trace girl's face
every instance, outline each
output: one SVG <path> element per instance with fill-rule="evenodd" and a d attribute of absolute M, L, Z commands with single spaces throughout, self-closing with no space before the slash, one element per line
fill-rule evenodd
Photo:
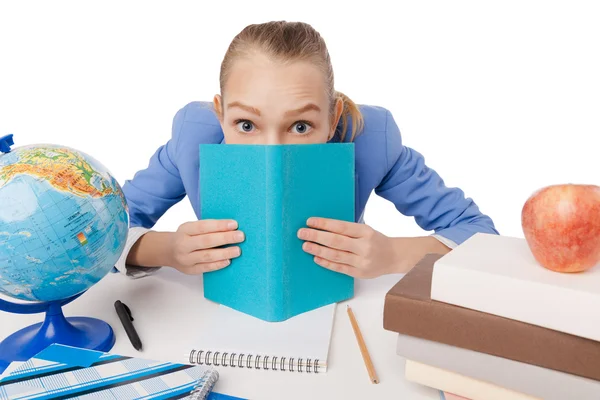
<path fill-rule="evenodd" d="M 343 107 L 342 102 L 338 100 L 332 117 L 323 74 L 317 67 L 307 62 L 297 62 L 285 64 L 273 61 L 261 55 L 255 55 L 250 58 L 242 58 L 235 61 L 231 67 L 228 79 L 224 88 L 224 96 L 215 95 L 214 104 L 219 115 L 226 143 L 231 144 L 294 144 L 325 143 L 332 137 Z"/>

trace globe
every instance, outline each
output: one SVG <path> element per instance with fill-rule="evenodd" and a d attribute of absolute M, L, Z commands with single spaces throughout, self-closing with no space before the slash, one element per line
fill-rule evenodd
<path fill-rule="evenodd" d="M 82 316 L 64 317 L 62 307 L 79 297 L 109 273 L 123 252 L 128 234 L 129 216 L 126 200 L 119 184 L 104 166 L 91 156 L 66 146 L 50 144 L 29 145 L 11 149 L 14 142 L 11 134 L 0 138 L 0 297 L 8 296 L 19 301 L 15 302 L 0 299 L 0 311 L 27 314 L 45 312 L 45 320 L 17 331 L 0 342 L 0 373 L 13 361 L 25 361 L 49 345 L 55 343 L 107 352 L 115 343 L 114 331 L 108 323 L 99 319 Z"/>
<path fill-rule="evenodd" d="M 0 156 L 0 292 L 16 299 L 35 301 L 50 301 L 64 299 L 84 291 L 102 279 L 113 267 L 123 251 L 128 229 L 128 210 L 124 196 L 119 185 L 103 165 L 88 155 L 67 147 L 54 145 L 32 145 L 20 147 Z"/>

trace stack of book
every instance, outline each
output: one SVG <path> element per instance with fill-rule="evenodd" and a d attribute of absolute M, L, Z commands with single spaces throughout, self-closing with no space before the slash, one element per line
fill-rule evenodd
<path fill-rule="evenodd" d="M 384 310 L 384 329 L 399 333 L 396 353 L 406 359 L 405 379 L 472 400 L 517 399 L 600 399 L 600 265 L 582 273 L 565 274 L 548 270 L 537 263 L 524 239 L 490 234 L 476 234 L 446 255 L 428 255 L 396 284 L 386 295 Z"/>

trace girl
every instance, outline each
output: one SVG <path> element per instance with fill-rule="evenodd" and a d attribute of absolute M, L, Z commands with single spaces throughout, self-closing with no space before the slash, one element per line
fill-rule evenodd
<path fill-rule="evenodd" d="M 227 267 L 232 259 L 240 255 L 240 248 L 234 244 L 244 241 L 244 234 L 234 220 L 202 220 L 198 192 L 198 149 L 200 143 L 255 144 L 297 144 L 353 141 L 355 145 L 358 217 L 356 223 L 312 217 L 298 233 L 305 251 L 312 255 L 317 265 L 359 278 L 370 278 L 385 274 L 406 272 L 427 253 L 445 253 L 477 232 L 498 233 L 489 217 L 481 213 L 476 204 L 459 189 L 446 187 L 438 174 L 426 166 L 422 155 L 403 144 L 399 130 L 390 112 L 381 107 L 357 105 L 334 88 L 334 76 L 330 59 L 324 40 L 309 24 L 295 22 L 272 22 L 247 26 L 234 38 L 222 62 L 220 77 L 220 95 L 216 95 L 212 103 L 192 102 L 178 111 L 174 118 L 171 138 L 151 156 L 148 167 L 136 173 L 133 179 L 125 182 L 123 188 L 130 210 L 131 226 L 127 245 L 116 268 L 129 276 L 140 277 L 162 266 L 172 267 L 186 274 L 197 274 Z M 412 237 L 387 237 L 363 223 L 362 214 L 369 195 L 372 191 L 394 203 L 399 212 L 413 217 L 422 229 L 435 232 L 432 236 Z M 184 223 L 174 232 L 158 232 L 151 229 L 167 209 L 183 199 L 187 194 L 198 220 Z"/>

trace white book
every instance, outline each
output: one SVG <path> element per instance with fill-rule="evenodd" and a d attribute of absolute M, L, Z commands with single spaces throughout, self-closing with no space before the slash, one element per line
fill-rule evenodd
<path fill-rule="evenodd" d="M 600 396 L 600 381 L 595 380 L 500 357 L 407 335 L 399 334 L 397 342 L 397 354 L 402 357 L 434 367 L 454 372 L 461 375 L 517 392 L 546 400 L 561 400 L 566 399 L 589 400 L 598 400 Z"/>
<path fill-rule="evenodd" d="M 486 382 L 472 378 L 450 371 L 419 362 L 408 359 L 406 359 L 405 377 L 408 381 L 420 384 L 424 386 L 432 388 L 464 397 L 470 400 L 540 400 L 540 399 Z"/>
<path fill-rule="evenodd" d="M 477 233 L 438 260 L 434 265 L 431 294 L 432 300 L 443 302 L 495 315 L 594 340 L 600 341 L 600 266 L 596 266 L 587 271 L 578 273 L 561 273 L 549 270 L 541 266 L 534 258 L 525 239 L 498 235 Z"/>

